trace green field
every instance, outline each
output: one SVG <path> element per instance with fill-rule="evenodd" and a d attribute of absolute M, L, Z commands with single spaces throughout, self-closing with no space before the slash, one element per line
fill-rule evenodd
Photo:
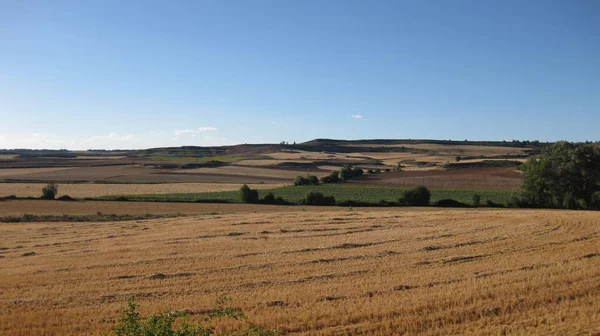
<path fill-rule="evenodd" d="M 317 186 L 287 186 L 278 188 L 261 190 L 257 191 L 261 197 L 270 192 L 276 196 L 280 196 L 289 202 L 298 202 L 304 198 L 309 191 L 314 190 L 320 191 L 326 196 L 334 196 L 337 202 L 354 201 L 368 203 L 377 203 L 381 201 L 393 202 L 397 201 L 404 191 L 410 188 L 396 187 L 358 186 L 346 184 L 328 184 Z M 489 200 L 493 202 L 506 205 L 512 197 L 519 195 L 520 191 L 516 190 L 483 190 L 461 189 L 431 189 L 431 203 L 444 199 L 451 199 L 471 205 L 473 194 L 481 194 L 481 204 L 485 204 Z M 165 194 L 125 195 L 128 200 L 135 201 L 164 201 L 179 202 L 214 201 L 239 202 L 239 191 L 226 191 L 224 192 L 189 193 Z M 122 195 L 101 197 L 96 199 L 113 200 Z"/>

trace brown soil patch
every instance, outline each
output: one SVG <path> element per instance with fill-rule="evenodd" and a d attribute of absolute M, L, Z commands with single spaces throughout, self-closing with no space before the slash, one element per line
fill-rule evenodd
<path fill-rule="evenodd" d="M 519 189 L 521 185 L 520 173 L 513 168 L 465 168 L 461 169 L 435 170 L 414 170 L 398 172 L 390 172 L 366 176 L 351 181 L 354 183 L 376 185 L 417 186 L 422 185 L 433 188 L 457 188 L 480 189 Z"/>

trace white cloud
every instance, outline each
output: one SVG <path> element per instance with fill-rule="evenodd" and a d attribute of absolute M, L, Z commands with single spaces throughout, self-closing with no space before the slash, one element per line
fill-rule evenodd
<path fill-rule="evenodd" d="M 21 134 L 14 133 L 4 135 L 0 140 L 0 148 L 5 148 L 9 149 L 16 148 L 23 148 L 46 149 L 60 149 L 65 143 L 65 141 L 56 137 L 38 133 Z"/>
<path fill-rule="evenodd" d="M 106 135 L 93 136 L 80 140 L 80 144 L 97 144 L 102 143 L 111 142 L 130 141 L 134 139 L 134 136 L 130 134 L 125 135 L 121 135 L 117 133 L 110 133 Z"/>
<path fill-rule="evenodd" d="M 151 131 L 148 131 L 148 134 L 152 136 L 162 136 L 166 134 L 165 131 L 161 130 L 155 130 Z"/>
<path fill-rule="evenodd" d="M 200 127 L 196 129 L 185 129 L 175 130 L 174 133 L 175 136 L 188 135 L 195 135 L 200 133 L 202 132 L 215 131 L 218 129 L 215 127 Z"/>
<path fill-rule="evenodd" d="M 223 137 L 205 136 L 204 135 L 204 140 L 214 142 L 220 142 L 227 141 L 228 139 Z"/>
<path fill-rule="evenodd" d="M 362 115 L 357 114 L 355 115 L 350 116 L 350 118 L 355 119 L 362 119 Z"/>
<path fill-rule="evenodd" d="M 229 139 L 223 136 L 202 134 L 202 132 L 217 131 L 216 127 L 201 127 L 196 129 L 169 131 L 157 130 L 145 131 L 138 133 L 125 134 L 113 132 L 97 135 L 74 134 L 64 133 L 57 134 L 35 133 L 5 133 L 0 136 L 0 149 L 4 148 L 8 149 L 19 148 L 42 149 L 60 149 L 62 148 L 74 150 L 99 149 L 137 149 L 159 147 L 194 145 L 223 145 L 228 143 Z"/>

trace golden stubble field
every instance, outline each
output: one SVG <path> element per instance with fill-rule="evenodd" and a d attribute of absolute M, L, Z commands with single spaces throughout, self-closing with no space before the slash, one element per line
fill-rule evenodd
<path fill-rule="evenodd" d="M 144 314 L 166 309 L 186 309 L 197 311 L 210 308 L 217 297 L 224 294 L 234 298 L 233 305 L 244 309 L 252 321 L 268 327 L 277 327 L 291 335 L 503 335 L 591 335 L 600 331 L 600 216 L 599 212 L 534 210 L 404 208 L 386 209 L 283 207 L 273 207 L 247 206 L 243 212 L 140 221 L 97 223 L 0 223 L 0 335 L 100 335 L 110 329 L 128 297 L 134 296 Z M 83 201 L 78 206 L 90 206 Z"/>

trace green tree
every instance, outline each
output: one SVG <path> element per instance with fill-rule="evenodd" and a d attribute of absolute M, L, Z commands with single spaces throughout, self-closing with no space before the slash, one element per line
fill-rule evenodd
<path fill-rule="evenodd" d="M 429 205 L 430 201 L 430 192 L 425 186 L 419 186 L 405 191 L 402 196 L 399 200 L 399 203 L 407 205 L 416 206 L 424 206 Z"/>
<path fill-rule="evenodd" d="M 58 185 L 53 183 L 49 183 L 43 188 L 42 189 L 42 194 L 41 198 L 44 199 L 54 199 L 58 193 Z"/>
<path fill-rule="evenodd" d="M 315 176 L 308 174 L 305 176 L 297 176 L 294 181 L 294 186 L 311 185 L 318 185 L 319 183 L 319 179 Z"/>
<path fill-rule="evenodd" d="M 538 157 L 531 158 L 521 166 L 522 176 L 522 194 L 524 202 L 541 206 L 575 209 L 580 208 L 591 208 L 598 207 L 594 194 L 600 190 L 600 147 L 590 144 L 579 144 L 562 141 L 545 148 Z"/>
<path fill-rule="evenodd" d="M 250 188 L 245 184 L 240 188 L 240 198 L 243 203 L 258 203 L 259 199 L 258 191 Z"/>
<path fill-rule="evenodd" d="M 334 196 L 324 196 L 321 192 L 317 191 L 310 191 L 305 198 L 303 202 L 306 205 L 315 205 L 332 206 L 336 204 L 336 202 Z"/>
<path fill-rule="evenodd" d="M 349 165 L 343 166 L 339 173 L 339 177 L 343 180 L 345 181 L 350 179 L 354 176 L 353 167 Z"/>
<path fill-rule="evenodd" d="M 321 178 L 321 183 L 335 183 L 340 181 L 339 173 L 340 172 L 336 170 L 334 171 L 330 171 L 332 172 L 328 175 Z"/>

